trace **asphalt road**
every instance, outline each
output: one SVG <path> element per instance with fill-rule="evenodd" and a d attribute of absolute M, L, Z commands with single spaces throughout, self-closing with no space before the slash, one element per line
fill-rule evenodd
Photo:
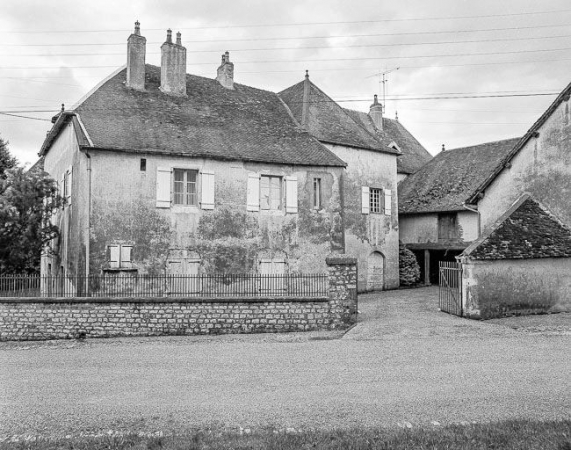
<path fill-rule="evenodd" d="M 197 426 L 227 427 L 231 428 L 286 427 L 301 428 L 369 426 L 395 426 L 406 421 L 415 426 L 430 426 L 434 420 L 442 424 L 514 418 L 554 419 L 571 417 L 571 315 L 556 315 L 557 332 L 517 329 L 496 323 L 473 322 L 437 312 L 434 289 L 410 290 L 361 296 L 361 322 L 343 337 L 336 333 L 203 337 L 136 338 L 38 343 L 0 343 L 0 440 L 16 435 L 72 435 L 127 430 L 169 432 Z"/>

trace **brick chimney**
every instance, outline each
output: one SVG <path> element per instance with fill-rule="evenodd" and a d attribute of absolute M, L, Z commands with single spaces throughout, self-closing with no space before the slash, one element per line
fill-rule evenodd
<path fill-rule="evenodd" d="M 228 89 L 234 89 L 233 84 L 234 68 L 234 64 L 230 60 L 229 53 L 227 50 L 222 56 L 222 61 L 220 66 L 218 67 L 216 80 L 224 87 Z"/>
<path fill-rule="evenodd" d="M 146 43 L 146 38 L 140 35 L 140 24 L 137 20 L 135 23 L 135 28 L 134 33 L 129 36 L 127 46 L 127 62 L 126 85 L 131 88 L 139 90 L 144 90 L 145 86 L 145 65 Z"/>
<path fill-rule="evenodd" d="M 167 31 L 167 36 L 166 40 L 161 47 L 161 83 L 160 90 L 166 94 L 180 96 L 186 96 L 186 48 L 181 45 L 181 34 L 177 32 L 177 38 L 176 43 L 172 43 L 172 32 L 169 28 Z"/>
<path fill-rule="evenodd" d="M 374 101 L 370 108 L 369 116 L 370 116 L 377 130 L 382 131 L 383 129 L 383 108 L 382 104 L 378 103 L 378 98 L 376 94 L 374 96 Z"/>

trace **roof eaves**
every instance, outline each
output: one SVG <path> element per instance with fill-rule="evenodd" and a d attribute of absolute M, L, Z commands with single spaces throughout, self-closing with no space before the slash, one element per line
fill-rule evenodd
<path fill-rule="evenodd" d="M 516 155 L 531 138 L 537 136 L 537 131 L 546 121 L 561 103 L 568 100 L 571 93 L 571 83 L 569 83 L 566 88 L 562 91 L 554 101 L 513 148 L 498 164 L 492 173 L 474 192 L 467 201 L 467 203 L 473 203 L 477 201 L 478 195 L 482 193 L 493 181 L 500 173 L 504 169 L 506 164 L 512 160 Z"/>
<path fill-rule="evenodd" d="M 58 117 L 52 128 L 47 135 L 38 154 L 41 157 L 45 155 L 59 134 L 64 124 L 67 123 L 68 119 L 75 116 L 74 112 L 67 111 L 63 111 Z"/>

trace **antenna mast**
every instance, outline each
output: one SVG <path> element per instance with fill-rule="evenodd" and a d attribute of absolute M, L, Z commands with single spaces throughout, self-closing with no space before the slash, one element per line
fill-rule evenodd
<path fill-rule="evenodd" d="M 376 74 L 382 76 L 382 80 L 380 76 L 379 81 L 379 83 L 382 83 L 383 101 L 383 108 L 386 108 L 386 84 L 388 83 L 388 79 L 385 77 L 390 73 L 391 73 L 400 69 L 400 67 L 398 67 Z"/>

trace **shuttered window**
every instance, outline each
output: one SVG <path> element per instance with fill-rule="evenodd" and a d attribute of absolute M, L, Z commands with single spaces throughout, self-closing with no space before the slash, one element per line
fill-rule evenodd
<path fill-rule="evenodd" d="M 130 268 L 132 261 L 132 245 L 113 244 L 108 246 L 108 262 L 110 268 Z"/>
<path fill-rule="evenodd" d="M 392 215 L 392 191 L 389 189 L 385 189 L 362 186 L 362 214 L 377 214 Z"/>
<path fill-rule="evenodd" d="M 173 205 L 190 206 L 196 206 L 200 205 L 202 209 L 214 209 L 215 199 L 215 192 L 214 173 L 210 171 L 201 171 L 199 181 L 199 171 L 194 169 L 170 168 L 164 168 L 158 167 L 157 171 L 156 194 L 156 206 L 160 208 L 169 208 Z"/>
<path fill-rule="evenodd" d="M 173 198 L 173 203 L 176 205 L 198 206 L 197 191 L 197 180 L 198 170 L 174 169 L 173 174 L 174 179 L 173 188 L 174 195 Z"/>
<path fill-rule="evenodd" d="M 272 176 L 262 175 L 260 178 L 260 210 L 278 210 L 282 208 L 282 178 L 277 176 Z"/>

